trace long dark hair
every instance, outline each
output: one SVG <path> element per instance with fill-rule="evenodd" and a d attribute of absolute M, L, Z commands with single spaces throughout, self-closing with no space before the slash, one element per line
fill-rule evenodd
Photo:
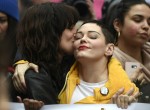
<path fill-rule="evenodd" d="M 17 48 L 16 41 L 16 37 L 17 29 L 18 21 L 13 18 L 12 17 L 7 15 L 8 19 L 8 27 L 6 33 L 4 37 L 0 42 L 0 53 L 1 51 L 0 58 L 0 67 L 3 68 L 7 68 L 7 66 L 11 66 L 13 63 L 13 62 Z"/>
<path fill-rule="evenodd" d="M 54 78 L 58 79 L 58 75 L 57 73 L 59 62 L 60 43 L 60 39 L 64 30 L 68 28 L 68 29 L 75 25 L 78 19 L 78 14 L 76 10 L 70 6 L 60 3 L 44 3 L 42 4 L 38 4 L 31 7 L 27 10 L 21 21 L 19 26 L 17 38 L 17 42 L 22 54 L 24 55 L 29 62 L 32 62 L 40 66 L 42 62 L 42 64 L 48 65 L 49 70 L 51 73 L 50 75 Z"/>

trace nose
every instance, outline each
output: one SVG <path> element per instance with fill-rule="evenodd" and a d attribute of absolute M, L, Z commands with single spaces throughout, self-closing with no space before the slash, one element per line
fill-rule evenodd
<path fill-rule="evenodd" d="M 142 27 L 145 31 L 148 31 L 150 27 L 150 25 L 149 25 L 147 20 L 145 20 Z"/>
<path fill-rule="evenodd" d="M 81 38 L 80 43 L 86 43 L 87 42 L 87 38 L 86 34 Z"/>

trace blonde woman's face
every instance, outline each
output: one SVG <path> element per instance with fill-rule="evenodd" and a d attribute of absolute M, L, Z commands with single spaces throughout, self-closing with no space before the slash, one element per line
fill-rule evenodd
<path fill-rule="evenodd" d="M 0 12 L 0 39 L 1 41 L 4 37 L 8 28 L 8 19 L 6 14 Z"/>

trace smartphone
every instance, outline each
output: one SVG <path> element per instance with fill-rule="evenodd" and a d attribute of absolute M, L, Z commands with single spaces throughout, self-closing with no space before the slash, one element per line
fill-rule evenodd
<path fill-rule="evenodd" d="M 136 69 L 140 67 L 140 63 L 136 62 L 126 62 L 125 65 L 125 71 L 127 72 L 128 76 L 131 76 L 136 70 Z"/>

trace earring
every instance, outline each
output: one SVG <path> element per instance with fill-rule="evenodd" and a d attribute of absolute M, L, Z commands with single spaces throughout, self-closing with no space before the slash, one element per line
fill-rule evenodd
<path fill-rule="evenodd" d="M 120 32 L 118 32 L 118 39 L 120 36 Z"/>

